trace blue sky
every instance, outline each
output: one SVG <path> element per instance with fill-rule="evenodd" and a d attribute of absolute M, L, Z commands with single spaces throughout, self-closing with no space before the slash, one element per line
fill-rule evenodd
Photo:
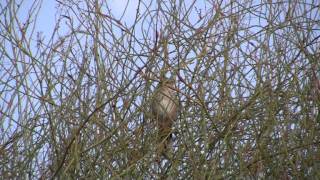
<path fill-rule="evenodd" d="M 55 26 L 56 20 L 56 16 L 57 8 L 58 4 L 56 0 L 43 0 L 42 3 L 37 20 L 35 32 L 42 32 L 46 39 L 50 37 L 52 33 Z M 130 0 L 129 3 L 127 1 L 128 0 L 108 0 L 108 4 L 112 13 L 116 18 L 120 18 L 125 10 L 125 13 L 122 19 L 123 21 L 127 23 L 127 25 L 132 25 L 132 23 L 135 17 L 136 9 L 138 2 L 138 0 Z M 18 15 L 19 19 L 23 21 L 24 22 L 28 16 L 28 12 L 32 4 L 29 2 L 33 2 L 31 1 L 23 1 L 21 10 L 19 11 Z M 127 2 L 128 4 L 127 9 L 125 9 Z"/>

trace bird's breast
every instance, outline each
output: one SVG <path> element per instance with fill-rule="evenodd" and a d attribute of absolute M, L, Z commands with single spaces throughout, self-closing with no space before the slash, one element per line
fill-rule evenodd
<path fill-rule="evenodd" d="M 176 96 L 172 95 L 169 96 L 165 94 L 161 94 L 157 99 L 156 103 L 155 101 L 154 103 L 154 107 L 156 112 L 155 112 L 159 118 L 164 119 L 175 119 L 177 112 L 177 104 L 175 101 L 175 97 Z"/>

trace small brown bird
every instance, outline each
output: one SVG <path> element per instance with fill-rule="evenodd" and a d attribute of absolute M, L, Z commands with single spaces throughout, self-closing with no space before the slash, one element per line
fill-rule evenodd
<path fill-rule="evenodd" d="M 171 134 L 172 127 L 173 123 L 177 118 L 178 114 L 178 101 L 177 97 L 176 84 L 174 79 L 172 78 L 170 79 L 164 78 L 160 82 L 157 88 L 156 88 L 152 103 L 152 112 L 154 117 L 157 122 L 159 130 L 158 135 L 158 143 L 164 142 L 160 147 L 160 152 L 166 152 L 167 146 L 167 145 L 170 141 L 172 135 Z M 165 140 L 163 139 L 166 138 Z"/>

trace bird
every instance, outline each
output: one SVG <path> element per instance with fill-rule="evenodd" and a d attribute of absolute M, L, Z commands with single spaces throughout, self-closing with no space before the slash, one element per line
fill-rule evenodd
<path fill-rule="evenodd" d="M 167 146 L 169 143 L 172 137 L 172 130 L 173 122 L 177 120 L 178 114 L 178 108 L 179 104 L 177 96 L 176 83 L 174 78 L 162 78 L 159 83 L 155 90 L 152 103 L 152 113 L 157 123 L 158 129 L 158 141 L 156 141 L 160 144 L 159 148 L 159 152 L 161 152 L 161 154 L 165 153 L 167 150 Z"/>

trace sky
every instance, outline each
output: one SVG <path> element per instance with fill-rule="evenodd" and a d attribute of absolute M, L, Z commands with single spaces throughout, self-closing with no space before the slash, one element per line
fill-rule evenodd
<path fill-rule="evenodd" d="M 36 32 L 42 32 L 43 34 L 46 38 L 50 38 L 51 35 L 55 26 L 56 20 L 57 19 L 56 15 L 58 3 L 56 0 L 43 0 L 41 4 L 42 4 L 39 13 L 36 25 Z M 128 23 L 128 25 L 132 24 L 133 21 L 135 16 L 138 0 L 130 0 L 129 3 L 127 1 L 128 0 L 108 0 L 108 2 L 110 9 L 112 13 L 116 18 L 120 18 L 124 10 L 126 11 L 125 15 L 123 17 L 124 22 Z M 33 2 L 30 0 L 24 0 L 21 7 L 22 7 L 18 14 L 19 19 L 23 20 L 24 22 L 28 15 L 29 8 L 33 5 L 29 2 Z M 127 9 L 125 9 L 127 2 L 128 4 Z"/>

